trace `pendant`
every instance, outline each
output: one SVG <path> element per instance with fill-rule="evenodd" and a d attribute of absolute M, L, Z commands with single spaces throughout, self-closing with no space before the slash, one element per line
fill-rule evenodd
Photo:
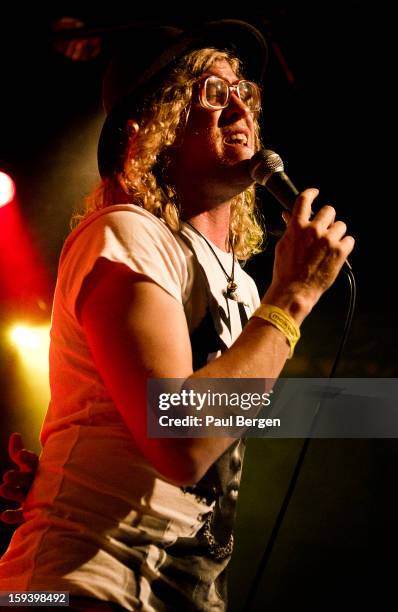
<path fill-rule="evenodd" d="M 237 301 L 236 291 L 238 287 L 237 283 L 235 281 L 231 280 L 228 282 L 227 289 L 225 292 L 226 297 L 232 300 Z"/>

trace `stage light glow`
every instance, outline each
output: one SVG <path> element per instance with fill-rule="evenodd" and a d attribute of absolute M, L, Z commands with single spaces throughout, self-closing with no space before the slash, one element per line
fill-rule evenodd
<path fill-rule="evenodd" d="M 0 207 L 9 204 L 13 199 L 15 195 L 16 191 L 15 184 L 11 177 L 7 174 L 1 171 L 0 172 Z"/>
<path fill-rule="evenodd" d="M 22 324 L 16 324 L 11 328 L 9 336 L 12 343 L 17 349 L 20 355 L 29 358 L 33 357 L 38 358 L 41 354 L 45 354 L 46 362 L 48 358 L 49 336 L 49 324 L 37 326 Z"/>
<path fill-rule="evenodd" d="M 16 420 L 16 426 L 20 431 L 34 433 L 34 438 L 38 438 L 42 420 L 45 414 L 50 399 L 49 378 L 49 361 L 48 357 L 50 337 L 50 322 L 38 325 L 21 322 L 13 325 L 8 331 L 8 342 L 14 349 L 17 358 L 13 374 L 14 382 L 12 386 L 13 392 L 10 400 L 13 406 L 13 413 Z"/>
<path fill-rule="evenodd" d="M 13 343 L 17 348 L 21 350 L 32 349 L 38 349 L 40 346 L 40 336 L 36 329 L 26 326 L 20 325 L 16 325 L 11 331 L 10 336 Z"/>
<path fill-rule="evenodd" d="M 35 244 L 27 221 L 16 197 L 11 205 L 0 207 L 0 302 L 10 304 L 20 304 L 20 313 L 24 315 L 37 311 L 39 301 L 47 304 L 51 302 L 51 293 L 49 276 L 44 258 Z"/>
<path fill-rule="evenodd" d="M 9 331 L 9 339 L 11 343 L 15 348 L 17 352 L 22 370 L 27 374 L 30 381 L 35 381 L 35 384 L 42 386 L 48 385 L 48 357 L 50 337 L 49 338 L 50 323 L 39 325 L 15 324 Z"/>

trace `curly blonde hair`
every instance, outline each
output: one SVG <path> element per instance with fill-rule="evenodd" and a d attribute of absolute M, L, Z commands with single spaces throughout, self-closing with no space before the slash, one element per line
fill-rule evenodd
<path fill-rule="evenodd" d="M 104 179 L 98 187 L 86 198 L 84 214 L 75 214 L 72 220 L 75 224 L 95 211 L 111 205 L 128 202 L 138 204 L 156 216 L 163 219 L 172 231 L 177 232 L 180 228 L 180 217 L 173 187 L 165 182 L 161 175 L 161 169 L 167 162 L 167 151 L 182 137 L 192 96 L 194 81 L 217 60 L 227 60 L 238 77 L 241 72 L 239 59 L 210 47 L 189 53 L 178 63 L 165 80 L 160 92 L 156 92 L 147 100 L 139 118 L 140 127 L 132 120 L 128 124 L 129 135 L 124 158 L 124 166 L 122 171 Z M 234 197 L 231 204 L 230 229 L 230 237 L 236 256 L 242 261 L 259 252 L 263 239 L 263 229 L 256 210 L 255 190 L 253 185 L 244 192 Z M 260 148 L 259 125 L 255 119 L 255 148 Z"/>

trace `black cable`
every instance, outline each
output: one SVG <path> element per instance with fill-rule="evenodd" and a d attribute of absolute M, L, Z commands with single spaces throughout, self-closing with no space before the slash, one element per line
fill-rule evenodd
<path fill-rule="evenodd" d="M 310 431 L 303 444 L 298 457 L 284 498 L 280 508 L 270 536 L 263 555 L 260 562 L 243 609 L 244 612 L 251 612 L 258 587 L 261 579 L 268 564 L 277 537 L 288 507 L 293 495 L 304 460 L 314 431 L 318 422 L 321 411 L 321 402 L 319 401 L 311 423 Z M 351 267 L 348 263 L 341 269 L 347 277 L 349 282 L 350 292 L 350 296 L 348 309 L 342 336 L 334 362 L 328 378 L 334 378 L 351 327 L 356 301 L 356 281 Z"/>

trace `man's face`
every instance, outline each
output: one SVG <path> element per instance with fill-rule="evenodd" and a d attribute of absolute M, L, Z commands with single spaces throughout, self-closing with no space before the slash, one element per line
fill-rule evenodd
<path fill-rule="evenodd" d="M 194 93 L 191 108 L 182 143 L 176 154 L 173 173 L 176 178 L 187 177 L 192 181 L 192 188 L 203 189 L 203 181 L 213 189 L 217 189 L 220 193 L 224 189 L 226 198 L 235 194 L 237 187 L 233 185 L 238 179 L 242 171 L 238 171 L 239 163 L 252 157 L 255 151 L 255 136 L 253 115 L 238 96 L 235 89 L 230 94 L 229 103 L 226 108 L 214 110 L 202 107 L 195 92 Z M 204 77 L 214 75 L 222 78 L 232 85 L 236 84 L 239 79 L 228 62 L 223 59 L 215 61 L 203 75 Z M 250 182 L 242 188 L 249 186 Z"/>

